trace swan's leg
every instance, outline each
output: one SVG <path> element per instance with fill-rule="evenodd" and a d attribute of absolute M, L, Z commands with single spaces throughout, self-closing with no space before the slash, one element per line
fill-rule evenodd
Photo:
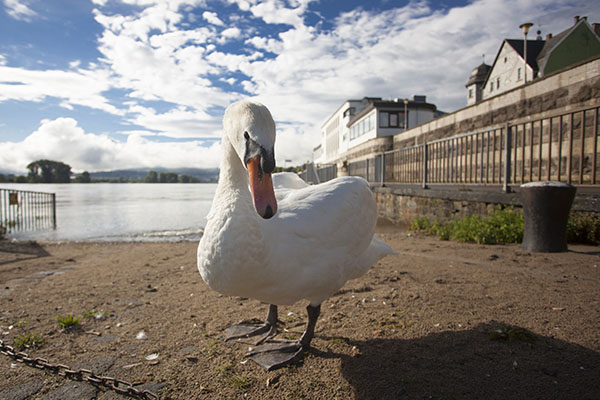
<path fill-rule="evenodd" d="M 247 353 L 246 356 L 250 358 L 258 364 L 267 370 L 272 370 L 295 363 L 303 357 L 303 353 L 310 348 L 310 344 L 314 336 L 314 332 L 318 318 L 320 314 L 320 304 L 316 306 L 311 305 L 307 306 L 308 322 L 307 326 L 299 341 L 284 341 L 270 340 Z"/>
<path fill-rule="evenodd" d="M 244 339 L 245 341 L 255 345 L 263 342 L 270 337 L 276 335 L 276 325 L 278 318 L 278 311 L 276 305 L 270 305 L 268 313 L 265 322 L 262 324 L 239 324 L 228 327 L 225 331 L 225 341 L 236 339 Z"/>

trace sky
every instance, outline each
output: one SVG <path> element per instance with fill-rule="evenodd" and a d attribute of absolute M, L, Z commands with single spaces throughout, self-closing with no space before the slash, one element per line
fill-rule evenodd
<path fill-rule="evenodd" d="M 277 124 L 276 161 L 279 166 L 298 165 L 312 158 L 312 149 L 320 143 L 320 125 L 347 99 L 359 99 L 367 96 L 388 99 L 424 95 L 441 110 L 451 112 L 466 106 L 465 84 L 473 68 L 484 62 L 491 64 L 504 38 L 523 38 L 519 25 L 524 22 L 534 23 L 529 39 L 538 31 L 556 34 L 571 26 L 575 15 L 588 16 L 588 22 L 600 22 L 600 2 L 585 0 L 439 0 L 435 1 L 277 0 L 0 0 L 0 173 L 25 173 L 29 163 L 42 158 L 65 162 L 76 172 L 159 167 L 215 168 L 219 163 L 223 113 L 228 104 L 248 97 L 268 106 Z"/>

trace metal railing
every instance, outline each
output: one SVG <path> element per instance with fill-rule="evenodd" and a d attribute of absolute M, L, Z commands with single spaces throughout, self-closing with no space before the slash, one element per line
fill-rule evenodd
<path fill-rule="evenodd" d="M 38 229 L 49 228 L 56 229 L 56 195 L 52 193 L 7 189 L 0 189 L 0 230 L 8 233 Z"/>
<path fill-rule="evenodd" d="M 316 184 L 328 181 L 337 177 L 337 165 L 334 164 L 322 166 L 317 168 L 313 163 L 309 163 L 304 165 L 304 170 L 299 174 L 301 178 L 307 182 L 312 184 Z"/>
<path fill-rule="evenodd" d="M 510 184 L 521 184 L 534 181 L 553 180 L 578 185 L 598 185 L 598 115 L 600 106 L 594 106 L 537 119 L 527 118 L 484 130 L 441 139 L 383 153 L 367 159 L 348 163 L 348 175 L 359 175 L 373 183 L 396 183 L 419 184 L 424 188 L 436 184 L 502 185 L 505 191 L 510 191 Z"/>

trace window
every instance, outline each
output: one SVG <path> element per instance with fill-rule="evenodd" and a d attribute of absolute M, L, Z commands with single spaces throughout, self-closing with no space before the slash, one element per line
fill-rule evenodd
<path fill-rule="evenodd" d="M 508 62 L 507 61 L 507 57 L 504 57 L 504 63 Z"/>
<path fill-rule="evenodd" d="M 517 80 L 521 80 L 521 68 L 518 68 L 517 72 L 518 74 Z"/>
<path fill-rule="evenodd" d="M 490 92 L 493 92 L 493 88 L 494 84 L 493 82 L 494 81 L 490 82 Z"/>
<path fill-rule="evenodd" d="M 499 89 L 500 87 L 500 78 L 497 78 L 496 83 L 496 88 Z"/>
<path fill-rule="evenodd" d="M 471 87 L 468 92 L 468 97 L 471 98 L 473 97 L 473 90 Z"/>
<path fill-rule="evenodd" d="M 379 127 L 384 128 L 390 127 L 389 126 L 389 113 L 387 112 L 380 112 L 379 117 Z"/>
<path fill-rule="evenodd" d="M 381 111 L 379 114 L 379 128 L 398 128 L 396 127 L 404 128 L 404 112 L 391 112 Z"/>

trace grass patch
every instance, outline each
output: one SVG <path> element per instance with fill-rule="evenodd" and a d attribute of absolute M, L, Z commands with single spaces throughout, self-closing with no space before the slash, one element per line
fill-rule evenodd
<path fill-rule="evenodd" d="M 443 240 L 450 240 L 483 244 L 512 243 L 518 243 L 522 241 L 524 226 L 523 216 L 517 213 L 511 208 L 502 208 L 498 207 L 493 213 L 486 217 L 475 215 L 459 219 L 454 219 L 441 223 L 437 221 L 431 221 L 426 217 L 418 217 L 411 223 L 410 230 L 438 236 Z"/>
<path fill-rule="evenodd" d="M 66 314 L 68 315 L 60 316 L 56 317 L 57 322 L 60 327 L 64 330 L 71 330 L 76 328 L 79 327 L 80 317 L 75 317 L 70 314 Z"/>
<path fill-rule="evenodd" d="M 44 338 L 33 333 L 30 332 L 22 335 L 17 335 L 15 338 L 15 346 L 20 350 L 39 347 L 45 342 Z"/>

